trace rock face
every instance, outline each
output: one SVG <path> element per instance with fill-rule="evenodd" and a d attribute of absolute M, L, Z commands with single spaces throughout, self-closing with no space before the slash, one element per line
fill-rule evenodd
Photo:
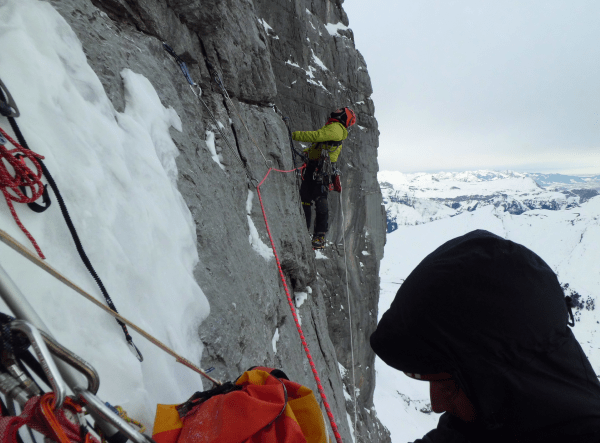
<path fill-rule="evenodd" d="M 339 0 L 48 0 L 74 29 L 92 66 L 117 110 L 123 110 L 126 99 L 120 73 L 126 67 L 150 79 L 165 106 L 173 106 L 183 122 L 183 132 L 171 131 L 180 152 L 178 186 L 195 220 L 200 261 L 194 275 L 211 303 L 211 314 L 198 331 L 205 345 L 202 367 L 214 367 L 216 376 L 229 381 L 254 364 L 280 367 L 292 378 L 316 390 L 316 385 L 296 329 L 274 258 L 264 259 L 249 243 L 254 225 L 263 243 L 270 245 L 255 187 L 271 167 L 288 170 L 294 166 L 287 130 L 281 114 L 290 118 L 292 130 L 320 129 L 333 109 L 349 105 L 358 113 L 358 124 L 351 129 L 338 163 L 342 173 L 343 194 L 330 193 L 329 246 L 318 260 L 311 247 L 299 201 L 297 177 L 292 173 L 272 172 L 260 189 L 287 285 L 295 292 L 308 293 L 308 298 L 298 309 L 304 332 L 344 441 L 351 441 L 350 420 L 354 421 L 355 407 L 351 400 L 353 359 L 355 371 L 357 438 L 369 441 L 389 441 L 388 431 L 380 424 L 373 409 L 374 357 L 367 340 L 376 323 L 379 291 L 379 266 L 385 241 L 386 220 L 376 176 L 378 132 L 366 63 L 354 46 L 353 35 Z M 192 77 L 202 89 L 203 106 L 170 56 L 163 49 L 162 41 L 170 44 L 188 65 Z M 209 63 L 218 70 L 231 101 L 227 100 L 211 77 Z M 227 139 L 223 138 L 210 115 L 214 115 Z M 210 152 L 214 139 L 216 152 Z"/>

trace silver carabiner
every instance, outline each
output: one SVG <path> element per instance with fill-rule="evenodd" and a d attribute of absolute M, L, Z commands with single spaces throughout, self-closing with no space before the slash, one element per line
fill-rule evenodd
<path fill-rule="evenodd" d="M 98 392 L 100 381 L 99 376 L 94 367 L 55 340 L 51 335 L 41 330 L 38 330 L 43 338 L 46 345 L 51 353 L 78 371 L 85 376 L 88 382 L 87 390 L 94 394 Z"/>
<path fill-rule="evenodd" d="M 53 406 L 54 410 L 62 407 L 67 394 L 67 387 L 61 376 L 59 371 L 49 351 L 39 330 L 29 322 L 22 320 L 14 320 L 9 323 L 10 329 L 24 333 L 29 339 L 55 395 Z"/>
<path fill-rule="evenodd" d="M 2 112 L 2 115 L 9 117 L 16 118 L 20 116 L 19 110 L 14 100 L 5 84 L 4 84 L 0 78 L 0 88 L 5 95 L 6 99 L 5 101 L 1 101 L 5 112 Z"/>

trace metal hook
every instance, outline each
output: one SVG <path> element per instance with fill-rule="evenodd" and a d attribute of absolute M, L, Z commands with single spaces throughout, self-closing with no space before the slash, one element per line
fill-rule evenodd
<path fill-rule="evenodd" d="M 43 338 L 51 353 L 66 363 L 73 367 L 86 377 L 88 384 L 87 390 L 95 394 L 96 394 L 99 388 L 100 382 L 99 376 L 94 367 L 56 341 L 52 336 L 41 330 L 39 331 Z"/>
<path fill-rule="evenodd" d="M 61 408 L 66 397 L 67 388 L 53 359 L 45 343 L 43 338 L 38 329 L 28 322 L 23 320 L 13 320 L 9 325 L 11 329 L 24 333 L 28 337 L 52 388 L 55 395 L 53 406 L 54 409 Z"/>
<path fill-rule="evenodd" d="M 4 84 L 0 78 L 0 87 L 5 95 L 7 100 L 0 100 L 0 112 L 3 116 L 15 118 L 20 116 L 19 110 L 14 100 L 5 84 Z"/>
<path fill-rule="evenodd" d="M 132 339 L 128 340 L 127 341 L 130 352 L 141 362 L 143 362 L 144 359 L 143 356 L 135 344 L 134 344 Z"/>

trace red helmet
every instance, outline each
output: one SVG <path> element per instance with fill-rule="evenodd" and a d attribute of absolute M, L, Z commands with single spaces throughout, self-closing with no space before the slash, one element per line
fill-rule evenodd
<path fill-rule="evenodd" d="M 338 121 L 344 125 L 347 128 L 351 126 L 356 123 L 356 115 L 354 111 L 347 107 L 335 110 L 331 113 L 330 118 Z"/>

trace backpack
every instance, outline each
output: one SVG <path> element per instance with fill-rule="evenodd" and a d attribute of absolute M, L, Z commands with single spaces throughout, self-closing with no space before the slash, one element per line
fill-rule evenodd
<path fill-rule="evenodd" d="M 182 405 L 158 405 L 153 430 L 153 439 L 158 443 L 326 443 L 328 440 L 321 410 L 312 390 L 289 380 L 283 371 L 262 367 L 254 367 L 242 374 L 234 383 L 229 382 L 210 391 L 198 392 Z"/>

